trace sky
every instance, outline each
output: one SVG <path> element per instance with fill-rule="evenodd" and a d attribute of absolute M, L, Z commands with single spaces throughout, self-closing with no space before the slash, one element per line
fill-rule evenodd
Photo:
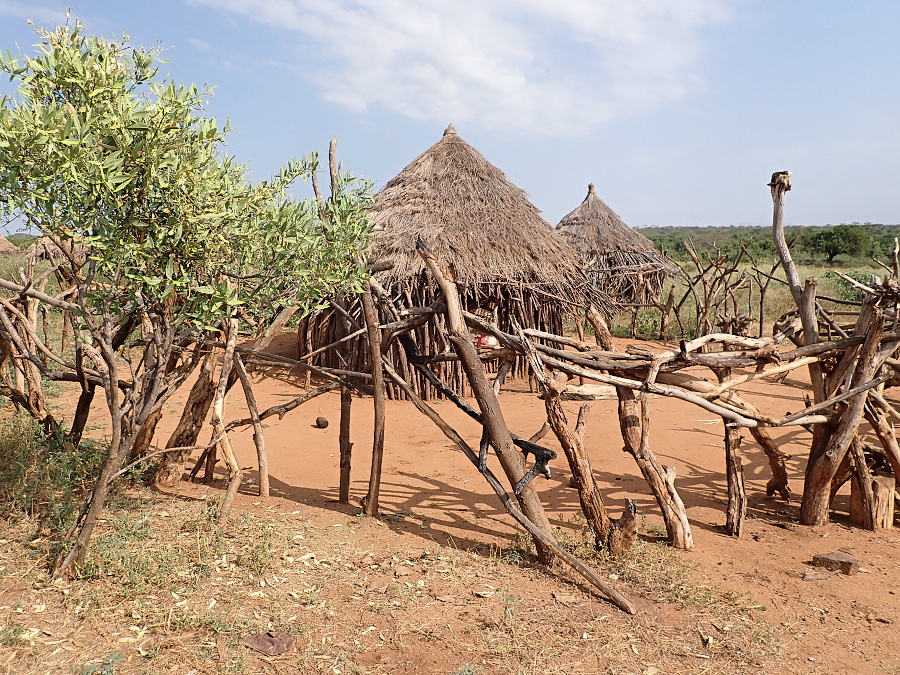
<path fill-rule="evenodd" d="M 589 184 L 632 227 L 770 224 L 773 204 L 766 184 L 774 171 L 792 170 L 794 190 L 787 195 L 786 222 L 797 226 L 857 222 L 900 223 L 900 2 L 896 0 L 333 0 L 157 0 L 153 2 L 0 0 L 0 49 L 32 54 L 36 25 L 49 28 L 64 22 L 67 8 L 86 25 L 86 32 L 110 38 L 128 34 L 135 45 L 164 48 L 160 73 L 180 82 L 215 87 L 207 113 L 233 125 L 226 149 L 259 181 L 275 174 L 283 163 L 317 150 L 325 154 L 331 137 L 338 137 L 338 154 L 345 169 L 374 181 L 376 191 L 439 138 L 448 124 L 520 187 L 553 225 L 582 202 Z"/>

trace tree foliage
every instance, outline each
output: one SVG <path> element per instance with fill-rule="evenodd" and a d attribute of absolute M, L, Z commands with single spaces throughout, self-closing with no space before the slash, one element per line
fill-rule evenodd
<path fill-rule="evenodd" d="M 220 316 L 224 307 L 248 300 L 241 295 L 264 295 L 258 307 L 269 307 L 276 296 L 309 304 L 336 291 L 358 287 L 362 275 L 348 261 L 365 245 L 366 225 L 357 206 L 363 202 L 367 186 L 346 177 L 344 198 L 322 218 L 317 204 L 287 199 L 285 189 L 299 177 L 306 177 L 317 168 L 315 156 L 288 165 L 271 181 L 253 185 L 245 177 L 245 168 L 221 153 L 228 129 L 201 114 L 210 92 L 155 79 L 158 49 L 130 48 L 126 37 L 116 43 L 83 34 L 83 26 L 77 25 L 43 33 L 38 55 L 17 60 L 7 53 L 0 68 L 20 83 L 18 98 L 6 97 L 0 107 L 0 204 L 43 233 L 65 240 L 75 239 L 89 247 L 94 290 L 114 287 L 124 296 L 107 308 L 117 312 L 135 302 L 166 306 L 173 316 L 203 325 Z"/>
<path fill-rule="evenodd" d="M 824 255 L 830 264 L 838 255 L 845 254 L 853 257 L 867 255 L 872 251 L 872 238 L 867 229 L 859 225 L 848 225 L 844 224 L 820 230 L 805 238 L 804 242 L 807 249 Z"/>
<path fill-rule="evenodd" d="M 41 33 L 36 55 L 17 58 L 6 52 L 0 66 L 18 86 L 18 93 L 0 101 L 0 215 L 19 220 L 50 238 L 65 254 L 52 268 L 62 292 L 52 297 L 37 291 L 47 285 L 47 274 L 0 282 L 18 294 L 0 303 L 0 336 L 30 374 L 27 391 L 13 392 L 24 403 L 40 397 L 40 377 L 80 382 L 82 390 L 69 438 L 77 444 L 96 388 L 102 387 L 113 425 L 107 455 L 87 506 L 69 535 L 72 547 L 62 552 L 56 571 L 61 574 L 80 562 L 101 506 L 125 457 L 149 441 L 165 402 L 210 352 L 203 340 L 220 326 L 233 325 L 238 306 L 259 326 L 283 304 L 317 307 L 328 295 L 359 291 L 366 274 L 356 262 L 367 245 L 368 225 L 364 214 L 371 186 L 349 175 L 337 176 L 335 190 L 328 202 L 294 200 L 286 192 L 295 180 L 312 177 L 318 168 L 316 155 L 288 164 L 272 180 L 256 184 L 247 181 L 245 168 L 223 153 L 228 128 L 203 115 L 209 91 L 157 79 L 158 50 L 130 47 L 126 37 L 113 42 L 85 34 L 79 22 Z M 77 332 L 73 357 L 42 342 L 35 332 L 37 299 L 71 316 Z"/>

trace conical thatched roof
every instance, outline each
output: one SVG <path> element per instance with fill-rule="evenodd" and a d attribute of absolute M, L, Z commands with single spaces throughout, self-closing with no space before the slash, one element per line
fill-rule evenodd
<path fill-rule="evenodd" d="M 16 246 L 10 242 L 0 233 L 0 255 L 14 255 L 20 253 L 20 249 Z"/>
<path fill-rule="evenodd" d="M 619 251 L 649 253 L 658 255 L 651 241 L 630 227 L 597 195 L 594 184 L 589 184 L 588 193 L 581 205 L 562 218 L 557 227 L 580 251 L 592 254 L 607 254 Z"/>
<path fill-rule="evenodd" d="M 526 284 L 536 292 L 579 304 L 591 300 L 602 309 L 609 309 L 609 301 L 596 289 L 586 284 L 571 248 L 542 217 L 523 190 L 510 182 L 502 172 L 459 136 L 450 125 L 441 139 L 409 164 L 376 195 L 370 214 L 376 230 L 370 252 L 370 260 L 392 262 L 392 269 L 377 276 L 383 285 L 390 286 L 417 278 L 423 273 L 424 265 L 414 249 L 419 236 L 437 258 L 453 268 L 458 283 L 471 289 L 484 284 Z"/>
<path fill-rule="evenodd" d="M 562 218 L 556 228 L 579 253 L 588 275 L 621 301 L 644 302 L 657 295 L 662 282 L 666 275 L 674 273 L 674 268 L 654 247 L 651 241 L 627 225 L 597 194 L 594 185 L 589 184 L 588 194 L 580 206 Z"/>
<path fill-rule="evenodd" d="M 376 228 L 369 252 L 369 263 L 390 263 L 390 268 L 374 276 L 399 309 L 436 305 L 443 297 L 415 249 L 419 238 L 456 279 L 464 308 L 496 322 L 502 330 L 510 330 L 513 320 L 524 326 L 561 334 L 564 314 L 582 312 L 589 303 L 608 314 L 614 307 L 607 294 L 585 276 L 575 251 L 540 215 L 522 190 L 511 183 L 504 174 L 458 136 L 451 125 L 439 141 L 414 160 L 376 195 L 369 214 Z M 326 310 L 301 319 L 298 332 L 300 358 L 345 337 L 349 331 L 339 313 Z M 311 356 L 310 362 L 326 366 L 368 371 L 367 352 L 360 337 L 343 342 L 340 351 L 330 350 Z M 442 313 L 411 333 L 417 349 L 424 355 L 439 355 L 452 350 Z M 426 399 L 438 394 L 421 373 L 413 368 L 399 344 L 394 340 L 386 355 L 400 374 Z M 467 388 L 465 372 L 456 360 L 433 363 L 434 371 L 451 387 L 462 394 Z M 359 301 L 348 298 L 344 310 L 355 318 L 360 316 Z M 525 374 L 527 364 L 517 359 L 514 373 Z M 389 323 L 393 317 L 382 308 L 381 321 Z M 389 396 L 403 395 L 388 384 Z"/>

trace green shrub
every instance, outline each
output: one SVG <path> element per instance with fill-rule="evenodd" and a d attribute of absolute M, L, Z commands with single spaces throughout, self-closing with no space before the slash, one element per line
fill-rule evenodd
<path fill-rule="evenodd" d="M 92 485 L 103 459 L 103 450 L 92 443 L 85 442 L 77 450 L 65 444 L 61 438 L 46 438 L 42 433 L 37 422 L 24 413 L 19 412 L 0 418 L 0 517 L 12 517 L 24 514 L 36 516 L 57 533 L 67 528 L 71 523 L 84 494 Z"/>
<path fill-rule="evenodd" d="M 832 271 L 828 271 L 825 275 L 826 278 L 830 279 L 837 289 L 841 299 L 853 301 L 861 301 L 860 290 L 849 282 Z M 858 282 L 867 285 L 871 283 L 872 272 L 863 271 L 847 271 L 844 274 Z"/>

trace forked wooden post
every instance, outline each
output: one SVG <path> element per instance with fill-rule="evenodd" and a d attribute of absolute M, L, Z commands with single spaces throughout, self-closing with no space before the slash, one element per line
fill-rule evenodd
<path fill-rule="evenodd" d="M 625 450 L 634 457 L 660 508 L 664 519 L 670 543 L 677 548 L 688 550 L 693 548 L 692 534 L 683 503 L 674 487 L 675 468 L 660 465 L 649 445 L 649 412 L 645 398 L 647 393 L 641 392 L 641 399 L 637 398 L 635 391 L 626 387 L 616 386 L 619 403 L 619 422 Z"/>
<path fill-rule="evenodd" d="M 583 429 L 587 411 L 583 408 L 584 414 L 579 415 L 579 423 L 574 433 L 569 429 L 565 413 L 560 402 L 560 394 L 553 381 L 547 376 L 540 355 L 516 323 L 514 327 L 524 349 L 525 353 L 544 398 L 547 419 L 567 457 L 574 481 L 577 487 L 582 511 L 594 535 L 595 546 L 599 548 L 606 545 L 613 525 L 595 481 L 590 460 L 583 446 Z"/>
<path fill-rule="evenodd" d="M 465 322 L 458 292 L 454 283 L 447 278 L 435 259 L 420 240 L 417 250 L 425 262 L 431 275 L 438 283 L 447 301 L 447 316 L 449 337 L 464 369 L 482 414 L 484 428 L 497 455 L 511 485 L 516 486 L 526 473 L 525 459 L 514 444 L 492 386 L 487 378 Z M 528 483 L 520 492 L 518 498 L 524 512 L 531 522 L 551 539 L 552 529 L 534 486 Z M 548 545 L 545 539 L 534 537 L 539 560 L 546 564 L 551 564 L 555 556 L 553 547 Z"/>

